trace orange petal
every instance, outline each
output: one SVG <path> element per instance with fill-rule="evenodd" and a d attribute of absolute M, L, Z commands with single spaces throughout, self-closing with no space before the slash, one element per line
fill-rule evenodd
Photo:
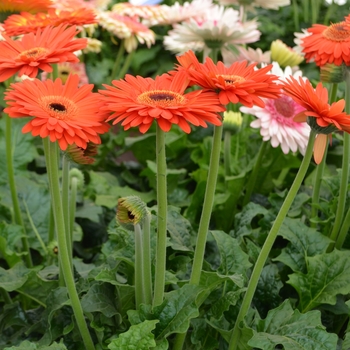
<path fill-rule="evenodd" d="M 327 135 L 323 134 L 318 134 L 316 137 L 316 139 L 314 145 L 314 159 L 316 164 L 320 164 L 323 158 L 327 143 L 327 139 L 328 139 Z"/>
<path fill-rule="evenodd" d="M 293 120 L 296 122 L 305 122 L 307 121 L 307 117 L 304 112 L 306 112 L 304 111 L 302 112 L 301 112 L 294 116 Z"/>

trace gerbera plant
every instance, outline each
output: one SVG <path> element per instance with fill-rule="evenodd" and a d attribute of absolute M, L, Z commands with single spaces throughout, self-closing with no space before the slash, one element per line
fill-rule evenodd
<path fill-rule="evenodd" d="M 101 143 L 99 135 L 106 132 L 109 127 L 105 121 L 106 117 L 101 108 L 103 104 L 97 93 L 91 93 L 93 85 L 86 85 L 78 88 L 79 78 L 76 74 L 68 77 L 67 82 L 63 85 L 61 79 L 43 81 L 37 80 L 26 80 L 20 83 L 12 84 L 6 94 L 5 98 L 9 106 L 4 110 L 12 118 L 33 117 L 22 129 L 23 132 L 30 132 L 34 135 L 43 138 L 46 157 L 48 175 L 56 228 L 61 270 L 70 298 L 78 326 L 87 349 L 95 349 L 85 321 L 72 274 L 72 262 L 71 257 L 72 243 L 69 220 L 69 207 L 68 194 L 65 190 L 65 172 L 68 180 L 68 166 L 63 171 L 63 189 L 61 198 L 58 170 L 58 164 L 56 143 L 62 150 L 66 150 L 68 145 L 75 145 L 81 148 L 85 149 L 90 141 L 96 144 Z"/>
<path fill-rule="evenodd" d="M 225 110 L 214 92 L 199 90 L 185 93 L 190 81 L 186 73 L 182 71 L 173 75 L 165 74 L 154 79 L 149 78 L 135 77 L 128 75 L 123 80 L 111 82 L 114 86 L 103 85 L 107 90 L 100 90 L 106 105 L 105 110 L 112 113 L 108 120 L 114 120 L 113 123 L 120 123 L 126 130 L 132 127 L 138 127 L 142 133 L 147 132 L 153 123 L 157 124 L 156 144 L 157 156 L 157 193 L 158 213 L 156 267 L 153 305 L 158 306 L 163 302 L 165 279 L 166 263 L 167 219 L 167 185 L 166 181 L 165 132 L 169 131 L 172 125 L 177 125 L 188 134 L 191 130 L 190 125 L 206 127 L 208 122 L 215 125 L 222 125 L 218 113 Z"/>

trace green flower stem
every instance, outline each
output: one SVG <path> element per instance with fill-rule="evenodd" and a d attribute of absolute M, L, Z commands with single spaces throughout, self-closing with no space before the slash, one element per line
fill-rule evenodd
<path fill-rule="evenodd" d="M 318 208 L 320 191 L 322 180 L 323 175 L 326 163 L 326 160 L 328 148 L 328 143 L 327 143 L 324 155 L 322 160 L 320 164 L 318 166 L 317 164 L 316 172 L 313 185 L 312 204 L 311 213 L 311 218 L 316 218 L 318 215 Z M 317 224 L 316 222 L 310 222 L 310 227 L 316 228 Z"/>
<path fill-rule="evenodd" d="M 336 215 L 332 232 L 330 238 L 335 241 L 335 247 L 342 247 L 346 237 L 347 233 L 347 228 L 348 224 L 346 220 L 348 219 L 348 212 L 344 221 L 343 220 L 344 213 L 346 204 L 348 181 L 349 172 L 350 152 L 350 134 L 344 132 L 343 154 L 342 167 L 341 184 L 340 182 L 338 205 Z M 345 108 L 345 112 L 350 115 L 350 75 L 349 71 L 347 71 L 345 80 L 346 84 L 346 88 L 345 99 L 346 103 Z M 342 221 L 343 223 L 341 228 Z"/>
<path fill-rule="evenodd" d="M 152 281 L 151 258 L 151 246 L 150 223 L 150 215 L 146 215 L 143 221 L 143 277 L 144 299 L 145 304 L 152 304 Z"/>
<path fill-rule="evenodd" d="M 71 179 L 70 184 L 70 190 L 69 209 L 69 228 L 71 240 L 71 245 L 73 249 L 73 235 L 75 219 L 76 207 L 77 190 L 78 186 L 78 180 L 74 175 Z"/>
<path fill-rule="evenodd" d="M 72 264 L 73 256 L 72 258 L 73 250 L 72 245 L 73 239 L 72 234 L 74 233 L 70 229 L 71 225 L 70 224 L 70 216 L 69 193 L 69 170 L 70 166 L 68 157 L 63 154 L 62 161 L 62 203 L 64 218 L 67 246 L 69 253 L 70 266 L 73 268 L 73 262 Z"/>
<path fill-rule="evenodd" d="M 58 251 L 62 268 L 63 275 L 77 324 L 85 346 L 86 350 L 94 350 L 95 348 L 85 320 L 83 312 L 75 285 L 74 279 L 70 263 L 70 255 L 67 243 L 66 226 L 64 220 L 64 215 L 60 190 L 58 165 L 57 156 L 58 158 L 56 143 L 50 142 L 48 138 L 44 138 L 44 149 L 48 151 L 48 154 L 46 158 L 48 160 L 47 167 L 47 171 L 49 175 L 49 179 L 52 197 L 51 200 L 53 207 L 58 245 Z"/>
<path fill-rule="evenodd" d="M 135 281 L 135 302 L 136 310 L 138 310 L 141 303 L 144 303 L 143 277 L 143 250 L 142 233 L 141 228 L 139 224 L 134 224 L 135 244 L 135 277 L 134 275 Z"/>
<path fill-rule="evenodd" d="M 165 149 L 165 134 L 157 123 L 156 140 L 156 152 L 157 174 L 157 203 L 158 209 L 157 232 L 156 258 L 155 275 L 155 284 L 153 306 L 158 306 L 163 302 L 165 281 L 166 259 L 167 228 L 167 186 L 166 173 L 167 171 Z"/>
<path fill-rule="evenodd" d="M 316 134 L 311 130 L 308 144 L 305 155 L 298 172 L 290 189 L 274 222 L 263 246 L 260 252 L 249 281 L 247 289 L 242 302 L 241 307 L 234 326 L 229 344 L 229 350 L 236 350 L 238 346 L 240 335 L 240 326 L 249 309 L 262 271 L 272 247 L 278 234 L 280 228 L 285 218 L 302 183 L 308 169 L 313 152 L 313 148 Z"/>
<path fill-rule="evenodd" d="M 117 75 L 117 79 L 123 78 L 124 76 L 127 72 L 130 66 L 135 51 L 129 52 L 125 60 L 123 65 L 119 71 Z"/>
<path fill-rule="evenodd" d="M 338 204 L 335 218 L 333 228 L 330 235 L 330 239 L 336 242 L 338 239 L 339 230 L 343 220 L 344 214 L 347 195 L 348 180 L 349 172 L 350 150 L 350 135 L 345 131 L 343 135 L 344 139 L 343 144 L 343 149 L 342 170 L 341 179 L 339 191 Z M 345 108 L 346 113 L 349 114 L 350 112 L 350 73 L 347 71 L 345 82 L 346 82 L 346 88 L 345 99 L 346 103 Z M 332 243 L 329 249 L 333 249 L 334 245 Z"/>
<path fill-rule="evenodd" d="M 268 143 L 264 141 L 262 141 L 256 161 L 253 169 L 248 180 L 246 191 L 243 202 L 243 206 L 245 206 L 250 200 L 250 198 L 254 189 L 257 177 L 259 172 L 261 168 L 262 161 L 267 147 Z"/>
<path fill-rule="evenodd" d="M 224 162 L 225 172 L 225 176 L 230 176 L 231 174 L 231 161 L 230 163 L 231 155 L 231 132 L 229 131 L 225 131 L 224 136 Z"/>
<path fill-rule="evenodd" d="M 111 81 L 117 78 L 116 77 L 117 73 L 120 68 L 121 61 L 125 52 L 125 49 L 124 44 L 125 43 L 121 42 L 119 47 L 116 59 L 113 66 L 112 71 L 110 78 L 110 82 Z"/>
<path fill-rule="evenodd" d="M 350 226 L 350 208 L 349 208 L 346 215 L 342 225 L 340 229 L 339 234 L 337 240 L 335 244 L 335 248 L 339 250 L 341 249 L 347 236 Z"/>
<path fill-rule="evenodd" d="M 198 285 L 200 280 L 201 272 L 203 263 L 208 231 L 211 215 L 214 199 L 218 172 L 220 159 L 221 143 L 223 129 L 223 125 L 219 126 L 215 126 L 214 129 L 213 142 L 209 166 L 208 178 L 207 182 L 202 212 L 200 220 L 197 238 L 191 275 L 190 280 L 190 284 Z"/>
<path fill-rule="evenodd" d="M 24 235 L 22 236 L 21 240 L 23 251 L 27 253 L 24 256 L 27 267 L 31 267 L 33 266 L 28 240 L 24 223 L 19 203 L 18 195 L 16 185 L 15 179 L 15 175 L 13 161 L 13 155 L 14 149 L 12 146 L 12 120 L 8 115 L 4 113 L 5 122 L 6 124 L 5 135 L 6 153 L 6 157 L 7 171 L 10 190 L 13 207 L 14 215 L 14 222 L 23 228 Z"/>
<path fill-rule="evenodd" d="M 311 18 L 312 24 L 317 23 L 318 18 L 319 14 L 319 10 L 320 4 L 319 0 L 311 0 Z"/>
<path fill-rule="evenodd" d="M 48 255 L 48 251 L 46 246 L 37 229 L 34 223 L 28 207 L 25 201 L 23 199 L 23 204 L 25 208 L 28 219 L 33 230 L 46 256 Z"/>
<path fill-rule="evenodd" d="M 295 31 L 299 31 L 300 29 L 299 12 L 298 3 L 297 5 L 297 0 L 292 0 L 293 12 L 294 25 L 294 29 Z"/>
<path fill-rule="evenodd" d="M 218 173 L 220 161 L 221 143 L 223 131 L 223 126 L 214 126 L 213 143 L 210 158 L 208 176 L 205 193 L 203 207 L 201 215 L 195 249 L 194 258 L 192 266 L 192 271 L 189 283 L 197 285 L 199 284 L 204 257 L 208 231 L 210 222 L 216 187 Z M 187 333 L 178 333 L 175 338 L 172 350 L 181 350 L 183 347 Z"/>
<path fill-rule="evenodd" d="M 51 182 L 52 184 L 52 176 L 51 172 L 47 172 L 48 179 L 49 185 L 50 199 L 51 197 L 50 206 L 51 211 L 50 218 L 50 226 L 54 225 L 54 228 L 50 234 L 55 233 L 57 237 L 58 233 L 56 231 L 55 214 L 53 205 L 53 196 Z M 45 160 L 47 167 L 51 160 L 50 157 L 50 150 L 49 148 L 50 142 L 45 139 L 43 139 L 43 143 Z M 59 270 L 59 286 L 65 286 L 65 283 L 63 275 L 64 275 L 62 269 L 61 256 L 62 255 L 58 254 Z M 58 170 L 59 165 L 58 162 L 59 156 L 57 143 L 54 143 L 50 146 L 56 148 L 55 150 L 56 156 L 54 157 L 54 161 L 56 161 L 56 166 Z"/>
<path fill-rule="evenodd" d="M 50 206 L 49 222 L 48 235 L 48 242 L 52 242 L 55 238 L 55 231 L 54 220 L 52 207 Z"/>
<path fill-rule="evenodd" d="M 319 203 L 319 197 L 321 184 L 324 171 L 326 163 L 326 160 L 328 148 L 328 144 L 327 144 L 324 156 L 323 157 L 322 162 L 317 166 L 314 180 L 313 189 L 312 201 L 311 218 L 313 218 L 317 217 L 318 213 L 318 211 L 317 207 Z M 336 99 L 338 85 L 337 83 L 333 83 L 331 87 L 330 98 L 330 103 L 332 103 L 337 100 Z M 317 224 L 316 222 L 311 222 L 310 227 L 316 228 Z"/>

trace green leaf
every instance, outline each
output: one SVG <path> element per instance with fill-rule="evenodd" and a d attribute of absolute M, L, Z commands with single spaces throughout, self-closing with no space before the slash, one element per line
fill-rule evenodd
<path fill-rule="evenodd" d="M 253 302 L 259 312 L 260 316 L 265 316 L 267 312 L 280 304 L 281 298 L 279 294 L 280 290 L 283 286 L 280 278 L 278 267 L 274 264 L 269 264 L 263 268 L 254 297 Z"/>
<path fill-rule="evenodd" d="M 318 306 L 321 304 L 327 304 L 336 305 L 336 297 L 339 293 L 344 295 L 350 293 L 350 251 L 341 251 L 335 250 L 328 254 L 323 254 L 312 257 L 307 257 L 307 273 L 305 274 L 299 272 L 289 275 L 289 281 L 286 282 L 290 284 L 297 290 L 299 296 L 299 308 L 303 313 Z"/>
<path fill-rule="evenodd" d="M 26 171 L 28 163 L 34 160 L 38 155 L 36 148 L 33 144 L 33 136 L 30 134 L 23 134 L 21 130 L 24 125 L 29 122 L 29 118 L 25 118 L 21 119 L 11 119 L 12 133 L 12 145 L 11 150 L 13 157 L 13 161 L 14 171 L 16 175 L 21 171 Z M 0 182 L 2 181 L 7 182 L 7 175 L 6 156 L 5 152 L 6 150 L 4 137 L 0 137 Z M 0 129 L 5 130 L 5 118 L 0 118 Z"/>
<path fill-rule="evenodd" d="M 106 317 L 112 317 L 118 313 L 114 302 L 115 298 L 114 293 L 114 288 L 112 285 L 105 283 L 96 283 L 91 287 L 90 287 L 88 291 L 81 300 L 82 309 L 86 312 L 99 312 L 103 313 Z"/>
<path fill-rule="evenodd" d="M 112 341 L 108 346 L 109 349 L 114 350 L 147 350 L 156 346 L 156 343 L 154 339 L 154 334 L 151 332 L 155 329 L 155 325 L 160 321 L 156 320 L 146 320 L 136 325 L 132 325 L 127 332 L 120 334 L 118 338 L 112 340 Z"/>
<path fill-rule="evenodd" d="M 253 347 L 265 350 L 275 350 L 277 345 L 283 345 L 285 350 L 325 350 L 336 349 L 338 335 L 329 333 L 328 334 L 321 322 L 321 313 L 318 311 L 313 311 L 302 314 L 297 310 L 293 310 L 289 300 L 287 300 L 277 308 L 269 311 L 266 319 L 259 321 L 257 331 L 254 331 L 254 336 L 247 344 Z"/>
<path fill-rule="evenodd" d="M 9 292 L 14 291 L 22 287 L 27 280 L 29 276 L 33 271 L 24 266 L 25 265 L 21 262 L 20 262 L 10 269 L 6 270 L 1 267 L 0 268 L 0 287 L 4 289 Z"/>
<path fill-rule="evenodd" d="M 260 205 L 250 202 L 243 209 L 240 213 L 235 216 L 235 236 L 238 237 L 243 235 L 247 235 L 251 234 L 253 230 L 252 225 L 252 221 L 257 217 L 267 216 L 269 213 L 265 208 Z"/>
<path fill-rule="evenodd" d="M 241 248 L 237 240 L 226 233 L 222 231 L 210 231 L 214 238 L 217 244 L 220 253 L 221 263 L 218 272 L 224 275 L 239 274 L 246 276 L 247 269 L 252 265 L 249 261 L 249 257 Z"/>
<path fill-rule="evenodd" d="M 286 218 L 278 234 L 291 242 L 287 247 L 283 249 L 280 255 L 276 258 L 274 260 L 282 262 L 289 267 L 295 272 L 306 272 L 306 258 L 312 256 L 326 252 L 327 247 L 332 242 L 329 238 L 302 223 L 299 219 Z"/>
<path fill-rule="evenodd" d="M 180 209 L 172 206 L 168 206 L 168 216 L 167 229 L 170 235 L 170 245 L 174 250 L 187 251 L 193 251 L 192 247 L 193 245 L 194 237 L 193 230 L 189 221 L 183 217 L 180 213 Z"/>
<path fill-rule="evenodd" d="M 8 348 L 3 349 L 6 350 L 65 350 L 67 349 L 65 345 L 63 344 L 59 344 L 55 342 L 49 346 L 39 346 L 39 347 L 34 343 L 30 342 L 26 340 L 27 341 L 22 342 L 19 346 L 15 346 Z"/>
<path fill-rule="evenodd" d="M 8 224 L 4 222 L 0 222 L 0 252 L 3 257 L 6 261 L 9 266 L 11 267 L 22 260 L 20 257 L 21 253 L 17 253 L 17 246 L 21 243 L 21 239 L 23 235 L 23 227 L 13 224 Z"/>

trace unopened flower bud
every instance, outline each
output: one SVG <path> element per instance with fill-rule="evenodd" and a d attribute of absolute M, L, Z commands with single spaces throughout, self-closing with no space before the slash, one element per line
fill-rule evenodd
<path fill-rule="evenodd" d="M 242 123 L 243 119 L 241 114 L 240 112 L 226 111 L 224 113 L 223 126 L 225 131 L 229 131 L 233 134 L 237 134 L 240 130 Z"/>
<path fill-rule="evenodd" d="M 137 224 L 141 222 L 146 216 L 150 215 L 146 205 L 138 196 L 129 196 L 123 197 L 118 199 L 117 211 L 117 215 L 116 217 L 119 223 L 128 224 Z"/>

